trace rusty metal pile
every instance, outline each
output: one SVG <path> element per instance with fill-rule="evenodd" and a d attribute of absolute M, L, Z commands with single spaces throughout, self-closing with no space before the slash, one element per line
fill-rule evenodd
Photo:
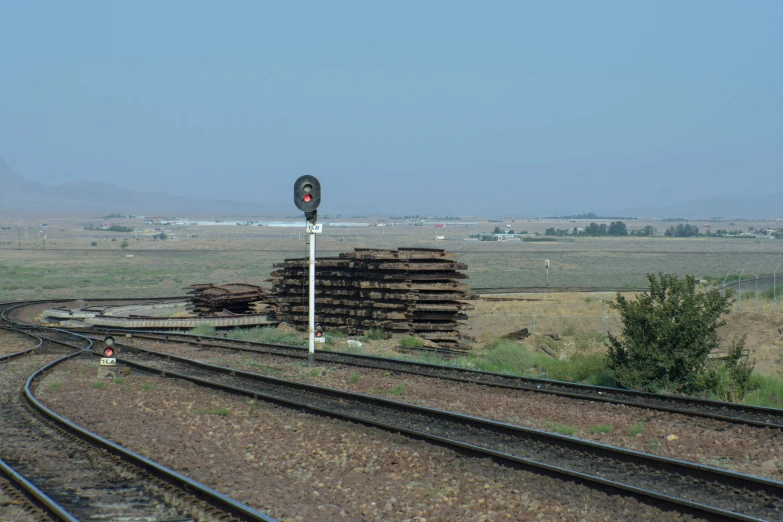
<path fill-rule="evenodd" d="M 191 300 L 194 312 L 203 317 L 209 316 L 214 317 L 255 313 L 251 308 L 251 303 L 263 301 L 267 298 L 268 290 L 254 285 L 239 283 L 233 283 L 224 285 L 202 284 L 196 284 L 189 287 L 186 293 L 192 295 Z"/>
<path fill-rule="evenodd" d="M 463 301 L 468 298 L 469 286 L 459 281 L 468 277 L 459 271 L 468 267 L 455 259 L 456 255 L 441 249 L 402 248 L 397 250 L 356 249 L 333 258 L 318 258 L 316 268 L 316 321 L 322 323 L 327 330 L 339 331 L 351 335 L 364 334 L 371 330 L 382 330 L 390 334 L 413 335 L 444 346 L 456 346 L 462 337 L 458 322 L 468 319 L 464 313 L 473 306 Z M 289 323 L 300 329 L 306 329 L 308 312 L 307 301 L 308 264 L 306 259 L 289 259 L 276 264 L 269 280 L 274 285 L 267 300 L 270 309 L 278 321 Z"/>

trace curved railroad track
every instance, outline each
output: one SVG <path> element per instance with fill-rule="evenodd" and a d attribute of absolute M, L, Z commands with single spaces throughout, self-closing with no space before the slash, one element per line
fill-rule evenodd
<path fill-rule="evenodd" d="M 683 461 L 651 455 L 542 431 L 426 407 L 236 370 L 137 347 L 128 351 L 117 361 L 137 371 L 163 377 L 174 377 L 212 388 L 311 412 L 360 423 L 426 440 L 464 452 L 491 458 L 509 466 L 526 468 L 633 496 L 649 503 L 661 503 L 711 519 L 742 520 L 778 520 L 783 518 L 783 483 Z"/>
<path fill-rule="evenodd" d="M 0 488 L 10 497 L 27 502 L 23 511 L 40 520 L 110 520 L 127 519 L 153 521 L 181 521 L 197 519 L 270 521 L 274 519 L 190 479 L 79 427 L 43 405 L 35 396 L 39 379 L 58 365 L 75 357 L 91 356 L 92 341 L 82 336 L 61 330 L 38 328 L 26 328 L 11 334 L 30 336 L 30 348 L 0 356 L 0 438 L 3 442 L 0 452 Z M 2 316 L 8 322 L 6 311 L 17 304 L 5 304 Z M 45 335 L 37 335 L 29 330 L 42 330 Z"/>
<path fill-rule="evenodd" d="M 760 427 L 783 429 L 783 409 L 763 407 L 673 395 L 667 395 L 565 382 L 515 376 L 456 367 L 371 356 L 319 350 L 315 356 L 316 361 L 369 368 L 503 388 L 555 395 L 572 398 L 639 407 Z M 116 335 L 129 333 L 136 339 L 188 344 L 196 348 L 206 347 L 259 353 L 301 359 L 307 359 L 307 349 L 297 346 L 234 340 L 179 333 L 153 333 L 149 332 L 106 329 L 89 333 L 96 338 L 111 333 Z M 133 345 L 125 343 L 118 345 L 133 349 Z"/>

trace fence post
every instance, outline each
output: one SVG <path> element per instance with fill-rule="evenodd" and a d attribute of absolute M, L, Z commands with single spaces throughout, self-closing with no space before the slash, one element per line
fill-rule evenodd
<path fill-rule="evenodd" d="M 725 282 L 728 277 L 730 273 L 731 272 L 727 272 L 727 274 L 722 282 L 721 287 L 721 297 L 725 297 Z"/>
<path fill-rule="evenodd" d="M 738 312 L 741 312 L 741 278 L 744 272 L 744 268 L 740 273 L 740 274 L 738 278 Z"/>
<path fill-rule="evenodd" d="M 760 271 L 760 270 L 763 265 L 761 265 L 757 271 L 755 277 L 755 291 L 756 309 L 756 313 L 758 313 L 758 275 Z"/>
<path fill-rule="evenodd" d="M 780 263 L 778 263 L 773 274 L 773 293 L 774 309 L 774 313 L 777 313 L 777 309 L 776 288 L 776 273 L 780 265 Z"/>
<path fill-rule="evenodd" d="M 608 336 L 608 308 L 605 307 L 605 335 Z"/>
<path fill-rule="evenodd" d="M 533 304 L 532 309 L 532 334 L 535 335 L 536 333 L 536 322 L 535 307 Z"/>

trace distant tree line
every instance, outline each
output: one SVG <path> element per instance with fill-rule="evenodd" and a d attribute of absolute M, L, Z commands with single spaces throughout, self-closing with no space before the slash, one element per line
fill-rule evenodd
<path fill-rule="evenodd" d="M 637 220 L 640 218 L 633 217 L 611 216 L 601 216 L 594 214 L 596 213 L 589 213 L 573 215 L 556 216 L 546 219 L 554 219 L 585 220 L 589 219 L 606 220 L 627 220 L 632 221 Z"/>
<path fill-rule="evenodd" d="M 84 224 L 84 230 L 110 231 L 113 232 L 123 232 L 127 233 L 135 231 L 133 228 L 119 225 L 113 225 L 106 229 L 102 228 L 95 228 L 92 223 Z"/>
<path fill-rule="evenodd" d="M 694 237 L 699 235 L 699 229 L 695 225 L 685 224 L 686 225 L 680 224 L 676 226 L 671 226 L 664 232 L 664 236 L 669 237 Z"/>

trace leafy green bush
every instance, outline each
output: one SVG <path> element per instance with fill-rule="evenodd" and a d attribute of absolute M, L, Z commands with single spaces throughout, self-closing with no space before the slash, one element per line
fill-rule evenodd
<path fill-rule="evenodd" d="M 722 296 L 717 288 L 706 292 L 697 291 L 693 275 L 679 280 L 675 274 L 660 274 L 658 278 L 653 274 L 647 274 L 650 290 L 638 295 L 636 301 L 630 301 L 618 293 L 615 301 L 606 303 L 619 312 L 623 323 L 622 338 L 609 335 L 607 360 L 609 369 L 614 370 L 616 380 L 619 385 L 628 388 L 640 388 L 650 391 L 665 389 L 679 392 L 698 390 L 700 376 L 706 369 L 707 355 L 718 346 L 717 328 L 725 324 L 720 314 L 730 312 L 731 298 Z"/>
<path fill-rule="evenodd" d="M 708 366 L 702 377 L 702 383 L 701 388 L 707 390 L 712 398 L 719 400 L 737 402 L 744 398 L 748 390 L 755 362 L 750 360 L 748 353 L 744 352 L 745 342 L 745 337 L 733 341 L 727 357 L 724 361 L 714 362 Z"/>

